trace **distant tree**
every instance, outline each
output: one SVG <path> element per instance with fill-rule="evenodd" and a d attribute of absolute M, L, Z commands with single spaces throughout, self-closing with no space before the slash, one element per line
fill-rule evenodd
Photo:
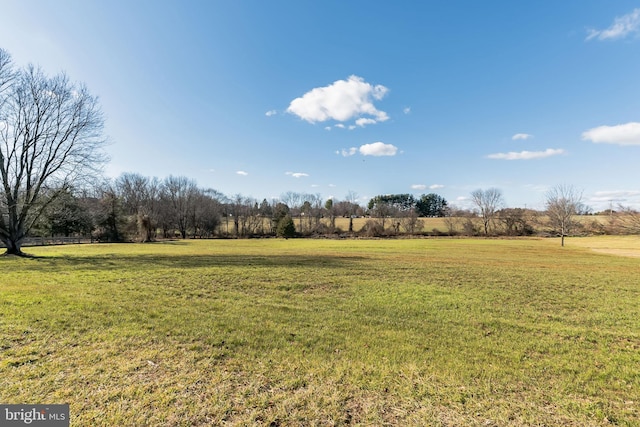
<path fill-rule="evenodd" d="M 134 173 L 124 173 L 116 181 L 118 192 L 122 200 L 122 207 L 124 212 L 129 218 L 129 222 L 134 229 L 138 241 L 145 242 L 153 241 L 156 236 L 157 223 L 159 222 L 159 207 L 161 184 L 157 178 L 150 178 Z"/>
<path fill-rule="evenodd" d="M 497 211 L 497 217 L 504 225 L 505 234 L 513 236 L 531 235 L 535 231 L 529 221 L 529 214 L 527 210 L 520 208 L 507 208 Z"/>
<path fill-rule="evenodd" d="M 368 207 L 370 210 L 374 209 L 379 205 L 385 205 L 389 208 L 400 212 L 409 210 L 415 207 L 415 201 L 414 197 L 410 194 L 392 194 L 388 195 L 379 195 L 373 198 L 369 202 Z"/>
<path fill-rule="evenodd" d="M 221 223 L 222 207 L 219 198 L 220 194 L 216 190 L 210 189 L 203 190 L 199 189 L 195 196 L 194 207 L 191 211 L 189 225 L 193 232 L 193 237 L 208 238 L 213 236 L 217 228 Z"/>
<path fill-rule="evenodd" d="M 402 226 L 406 233 L 413 234 L 417 232 L 421 231 L 424 226 L 424 222 L 419 219 L 416 209 L 411 209 L 403 214 L 400 220 L 400 225 Z"/>
<path fill-rule="evenodd" d="M 279 221 L 276 228 L 276 235 L 279 237 L 288 238 L 295 237 L 296 232 L 295 227 L 293 220 L 290 215 L 287 214 L 282 218 Z"/>
<path fill-rule="evenodd" d="M 491 188 L 486 190 L 478 189 L 471 193 L 471 197 L 473 204 L 477 207 L 483 223 L 484 234 L 488 235 L 489 231 L 492 227 L 497 215 L 497 212 L 504 203 L 502 194 L 500 190 L 495 188 Z"/>
<path fill-rule="evenodd" d="M 446 226 L 449 235 L 454 235 L 458 233 L 460 228 L 463 215 L 461 215 L 460 211 L 457 207 L 453 206 L 448 206 L 445 211 L 444 222 Z"/>
<path fill-rule="evenodd" d="M 313 232 L 318 230 L 320 226 L 321 219 L 323 215 L 323 200 L 321 194 L 305 194 L 305 200 L 309 205 L 308 213 L 306 213 L 308 219 L 308 223 L 309 231 Z"/>
<path fill-rule="evenodd" d="M 557 185 L 549 190 L 546 194 L 545 206 L 550 225 L 553 231 L 561 236 L 561 246 L 564 246 L 565 235 L 566 237 L 580 224 L 573 219 L 584 210 L 584 206 L 582 202 L 582 192 L 569 185 Z"/>
<path fill-rule="evenodd" d="M 346 205 L 347 209 L 347 213 L 349 217 L 349 232 L 352 233 L 353 231 L 353 220 L 357 212 L 360 207 L 357 203 L 358 196 L 356 192 L 349 190 L 345 198 Z"/>
<path fill-rule="evenodd" d="M 302 232 L 302 212 L 301 208 L 304 201 L 303 194 L 298 192 L 288 191 L 280 196 L 280 200 L 284 203 L 289 207 L 289 213 L 292 218 L 299 217 L 299 227 Z"/>
<path fill-rule="evenodd" d="M 262 219 L 259 214 L 259 206 L 254 198 L 244 197 L 235 198 L 233 202 L 234 210 L 234 221 L 238 232 L 237 234 L 241 236 L 247 236 L 256 233 L 260 227 L 260 223 Z"/>
<path fill-rule="evenodd" d="M 333 230 L 335 229 L 335 224 L 336 210 L 334 206 L 334 201 L 330 197 L 325 203 L 324 207 L 329 217 L 330 225 L 330 229 Z"/>
<path fill-rule="evenodd" d="M 417 200 L 415 204 L 417 212 L 419 216 L 428 217 L 444 217 L 446 213 L 447 201 L 443 197 L 433 193 L 429 193 L 431 194 L 422 195 L 419 200 Z"/>
<path fill-rule="evenodd" d="M 23 240 L 50 204 L 69 189 L 72 183 L 76 185 L 94 176 L 97 169 L 105 160 L 102 149 L 105 141 L 103 135 L 103 117 L 96 98 L 89 94 L 85 86 L 71 83 L 63 73 L 49 78 L 41 69 L 30 65 L 23 69 L 15 70 L 10 55 L 0 48 L 0 239 L 5 245 L 7 254 L 24 255 L 21 249 Z"/>
<path fill-rule="evenodd" d="M 124 241 L 126 237 L 123 231 L 125 224 L 125 220 L 122 208 L 121 200 L 114 185 L 110 182 L 105 182 L 96 190 L 99 194 L 99 205 L 95 220 L 97 227 L 95 231 L 95 236 L 99 241 L 118 242 Z"/>
<path fill-rule="evenodd" d="M 617 210 L 610 210 L 608 211 L 610 227 L 615 233 L 630 234 L 640 234 L 640 212 L 630 207 L 618 205 Z"/>
<path fill-rule="evenodd" d="M 259 213 L 261 217 L 260 226 L 262 234 L 266 234 L 265 233 L 264 227 L 265 219 L 269 219 L 272 217 L 273 213 L 273 206 L 266 200 L 268 199 L 263 199 L 263 200 L 260 204 L 259 209 Z"/>
<path fill-rule="evenodd" d="M 367 207 L 370 215 L 375 218 L 379 218 L 379 225 L 384 233 L 386 219 L 392 217 L 397 216 L 398 210 L 390 201 L 383 197 L 378 196 L 370 200 Z"/>
<path fill-rule="evenodd" d="M 272 218 L 272 224 L 273 232 L 277 232 L 277 227 L 280 222 L 285 216 L 289 215 L 290 211 L 289 206 L 284 203 L 280 202 L 275 205 L 273 211 Z"/>
<path fill-rule="evenodd" d="M 89 212 L 83 208 L 78 198 L 74 196 L 70 189 L 59 195 L 45 210 L 42 217 L 42 223 L 44 231 L 51 236 L 71 236 L 75 234 L 89 235 L 92 230 L 92 219 Z"/>
<path fill-rule="evenodd" d="M 198 191 L 197 184 L 192 180 L 183 176 L 169 176 L 164 181 L 161 188 L 160 197 L 167 209 L 172 222 L 179 232 L 183 239 L 187 237 L 188 228 L 190 217 L 195 206 L 195 202 Z"/>

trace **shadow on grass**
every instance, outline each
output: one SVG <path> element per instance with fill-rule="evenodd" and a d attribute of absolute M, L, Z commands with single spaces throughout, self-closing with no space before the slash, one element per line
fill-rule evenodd
<path fill-rule="evenodd" d="M 75 256 L 68 256 L 56 258 L 39 257 L 34 259 L 42 267 L 56 269 L 80 269 L 103 270 L 121 269 L 142 270 L 167 269 L 182 269 L 220 267 L 266 268 L 270 267 L 285 268 L 344 268 L 366 259 L 360 256 L 294 255 L 245 255 L 241 254 L 227 255 L 177 255 L 155 254 L 123 255 L 109 255 Z"/>

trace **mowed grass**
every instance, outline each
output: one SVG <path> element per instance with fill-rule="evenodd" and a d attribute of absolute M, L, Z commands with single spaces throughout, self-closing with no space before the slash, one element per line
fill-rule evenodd
<path fill-rule="evenodd" d="M 37 259 L 0 258 L 0 403 L 70 403 L 72 426 L 331 425 L 499 426 L 550 425 L 588 426 L 640 424 L 640 280 L 638 259 L 602 254 L 571 243 L 563 249 L 556 240 L 417 239 L 413 240 L 263 240 L 182 241 L 150 244 L 88 245 L 28 248 Z"/>

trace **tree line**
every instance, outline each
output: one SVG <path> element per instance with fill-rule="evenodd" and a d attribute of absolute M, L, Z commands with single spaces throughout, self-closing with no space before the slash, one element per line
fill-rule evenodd
<path fill-rule="evenodd" d="M 227 196 L 213 189 L 199 187 L 194 180 L 181 176 L 172 176 L 162 179 L 127 172 L 116 179 L 103 181 L 97 186 L 57 191 L 58 196 L 45 206 L 30 232 L 31 236 L 82 237 L 101 242 L 148 241 L 175 238 L 229 238 L 319 236 L 351 236 L 384 237 L 403 235 L 527 236 L 536 235 L 560 236 L 563 245 L 565 236 L 583 233 L 627 233 L 640 231 L 640 215 L 631 209 L 620 207 L 618 211 L 605 211 L 607 221 L 584 219 L 589 210 L 582 202 L 582 194 L 571 186 L 556 186 L 548 192 L 545 211 L 506 207 L 501 191 L 495 188 L 475 190 L 469 194 L 473 208 L 463 209 L 450 205 L 444 197 L 434 193 L 414 197 L 410 194 L 379 195 L 371 198 L 366 206 L 359 204 L 357 195 L 350 191 L 344 200 L 324 199 L 318 194 L 287 192 L 274 200 L 257 199 L 240 195 Z M 442 218 L 440 229 L 425 230 L 426 218 Z M 353 224 L 354 218 L 360 218 L 357 229 Z"/>
<path fill-rule="evenodd" d="M 237 237 L 315 235 L 353 232 L 353 218 L 367 216 L 378 218 L 384 222 L 386 218 L 416 218 L 420 216 L 445 216 L 447 203 L 444 198 L 435 194 L 424 195 L 417 200 L 406 196 L 401 206 L 396 201 L 399 196 L 376 196 L 370 203 L 371 208 L 367 209 L 357 203 L 357 196 L 351 192 L 342 200 L 331 199 L 325 200 L 318 194 L 287 192 L 273 200 L 259 200 L 241 195 L 227 196 L 213 189 L 199 187 L 194 180 L 181 176 L 170 176 L 162 180 L 155 177 L 147 177 L 134 173 L 125 173 L 116 179 L 103 181 L 95 186 L 76 189 L 69 187 L 55 191 L 57 197 L 43 206 L 29 232 L 32 236 L 83 236 L 96 241 L 116 242 L 127 241 L 147 242 L 162 238 L 192 238 Z M 349 218 L 349 230 L 343 230 L 336 226 L 336 218 Z M 403 228 L 412 232 L 416 231 L 415 222 L 413 228 Z"/>

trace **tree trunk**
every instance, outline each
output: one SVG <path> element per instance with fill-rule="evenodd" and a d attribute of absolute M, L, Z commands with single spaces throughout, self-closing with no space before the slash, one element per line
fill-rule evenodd
<path fill-rule="evenodd" d="M 25 253 L 21 251 L 22 244 L 24 237 L 16 238 L 12 237 L 2 238 L 2 242 L 6 245 L 6 250 L 5 255 L 10 255 L 25 256 Z"/>

